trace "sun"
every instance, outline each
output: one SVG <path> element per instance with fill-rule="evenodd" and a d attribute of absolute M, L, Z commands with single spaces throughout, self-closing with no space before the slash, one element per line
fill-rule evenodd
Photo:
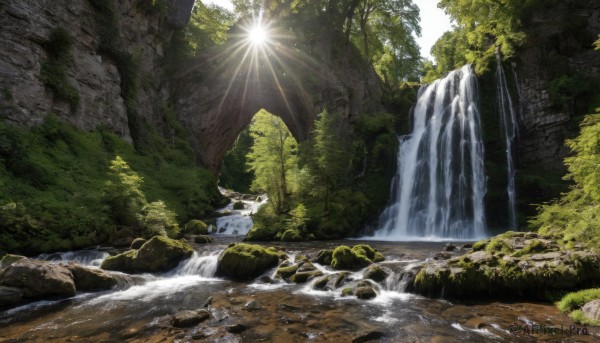
<path fill-rule="evenodd" d="M 262 45 L 266 43 L 268 39 L 268 35 L 266 29 L 261 25 L 257 24 L 252 28 L 248 31 L 248 40 L 254 45 Z"/>

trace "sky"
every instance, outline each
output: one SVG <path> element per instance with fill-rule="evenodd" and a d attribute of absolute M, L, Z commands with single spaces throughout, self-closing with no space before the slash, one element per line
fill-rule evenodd
<path fill-rule="evenodd" d="M 451 29 L 450 18 L 441 10 L 436 7 L 439 0 L 414 0 L 414 3 L 418 5 L 420 9 L 421 20 L 422 36 L 417 38 L 417 42 L 421 49 L 421 56 L 431 59 L 430 50 L 432 46 L 443 33 Z M 204 3 L 213 3 L 228 9 L 232 10 L 233 6 L 230 0 L 203 0 Z"/>

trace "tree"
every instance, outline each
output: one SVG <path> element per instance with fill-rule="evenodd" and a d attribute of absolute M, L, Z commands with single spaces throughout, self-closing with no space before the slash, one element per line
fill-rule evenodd
<path fill-rule="evenodd" d="M 249 168 L 254 172 L 255 178 L 250 189 L 257 191 L 266 191 L 269 196 L 269 203 L 277 215 L 288 211 L 288 195 L 293 178 L 294 171 L 297 167 L 297 144 L 294 138 L 282 120 L 264 110 L 260 110 L 255 116 L 250 127 L 250 134 L 254 142 L 250 152 L 247 156 Z"/>
<path fill-rule="evenodd" d="M 128 167 L 128 165 L 119 155 L 110 163 L 108 180 L 105 184 L 105 195 L 116 223 L 126 226 L 136 227 L 138 223 L 137 213 L 147 204 L 146 198 L 140 187 L 144 179 Z"/>
<path fill-rule="evenodd" d="M 176 215 L 173 211 L 169 210 L 164 202 L 159 200 L 148 204 L 143 207 L 138 214 L 138 219 L 144 231 L 144 236 L 148 238 L 156 235 L 167 236 L 174 238 L 178 235 L 180 231 L 176 219 Z"/>

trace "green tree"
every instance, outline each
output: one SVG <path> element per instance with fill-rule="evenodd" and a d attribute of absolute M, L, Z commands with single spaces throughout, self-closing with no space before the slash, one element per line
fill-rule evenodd
<path fill-rule="evenodd" d="M 142 228 L 144 237 L 148 238 L 156 235 L 167 236 L 175 238 L 179 235 L 180 230 L 176 219 L 176 215 L 173 211 L 169 210 L 164 202 L 159 200 L 160 201 L 153 202 L 146 205 L 141 209 L 137 215 Z"/>
<path fill-rule="evenodd" d="M 120 156 L 116 156 L 109 168 L 108 180 L 105 184 L 105 195 L 116 223 L 124 226 L 137 227 L 138 223 L 137 213 L 147 204 L 146 198 L 141 189 L 143 178 L 133 171 L 128 165 Z"/>
<path fill-rule="evenodd" d="M 288 211 L 288 194 L 292 188 L 294 171 L 297 167 L 297 144 L 294 138 L 282 120 L 264 110 L 260 110 L 255 116 L 250 127 L 250 134 L 254 142 L 250 152 L 247 156 L 249 168 L 254 172 L 255 178 L 250 189 L 257 191 L 266 191 L 269 196 L 269 203 L 277 215 Z"/>

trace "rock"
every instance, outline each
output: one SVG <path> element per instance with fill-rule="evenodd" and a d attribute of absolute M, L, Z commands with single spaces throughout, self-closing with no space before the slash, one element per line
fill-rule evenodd
<path fill-rule="evenodd" d="M 352 340 L 352 343 L 361 343 L 370 341 L 375 340 L 379 340 L 385 336 L 386 335 L 382 332 L 378 331 L 372 331 L 365 333 L 361 334 Z"/>
<path fill-rule="evenodd" d="M 312 263 L 307 260 L 305 260 L 298 263 L 298 268 L 297 272 L 305 272 L 314 271 L 318 270 Z"/>
<path fill-rule="evenodd" d="M 291 276 L 290 280 L 295 283 L 304 283 L 310 279 L 316 277 L 324 275 L 321 271 L 317 270 L 314 271 L 298 272 Z"/>
<path fill-rule="evenodd" d="M 0 308 L 10 306 L 16 305 L 22 302 L 23 296 L 23 292 L 19 288 L 0 286 Z"/>
<path fill-rule="evenodd" d="M 163 236 L 154 236 L 149 240 L 138 250 L 131 250 L 124 253 L 106 258 L 103 262 L 101 268 L 107 270 L 112 270 L 130 273 L 157 272 L 164 272 L 174 268 L 183 260 L 189 258 L 193 254 L 193 250 L 187 242 L 174 240 Z"/>
<path fill-rule="evenodd" d="M 352 248 L 342 245 L 333 250 L 331 266 L 335 269 L 348 269 L 353 270 L 363 268 L 374 262 L 379 262 L 384 260 L 383 256 L 368 245 L 360 244 L 362 245 L 357 245 Z"/>
<path fill-rule="evenodd" d="M 313 285 L 313 289 L 318 289 L 316 290 L 324 289 L 332 278 L 336 275 L 332 274 L 328 274 L 330 275 L 325 275 L 318 279 Z"/>
<path fill-rule="evenodd" d="M 244 208 L 245 207 L 243 202 L 242 201 L 238 201 L 233 204 L 233 210 L 243 210 Z"/>
<path fill-rule="evenodd" d="M 114 288 L 118 283 L 118 279 L 112 275 L 102 270 L 89 268 L 75 263 L 70 263 L 64 266 L 72 273 L 76 288 L 79 291 L 89 291 L 108 290 Z"/>
<path fill-rule="evenodd" d="M 57 296 L 65 296 L 69 297 L 75 295 L 76 289 L 72 274 L 66 267 L 44 261 L 29 259 L 22 259 L 11 264 L 0 277 L 0 286 L 14 287 L 21 289 L 25 298 L 34 298 L 36 299 Z"/>
<path fill-rule="evenodd" d="M 283 278 L 288 278 L 295 274 L 298 269 L 298 265 L 292 265 L 284 267 L 279 267 L 276 271 L 276 276 Z"/>
<path fill-rule="evenodd" d="M 209 234 L 209 228 L 207 224 L 200 220 L 194 219 L 188 222 L 184 227 L 183 232 L 184 234 L 195 235 L 205 235 Z"/>
<path fill-rule="evenodd" d="M 147 242 L 147 240 L 143 238 L 137 238 L 135 239 L 134 239 L 129 248 L 131 249 L 135 249 L 136 250 L 140 248 L 143 244 Z"/>
<path fill-rule="evenodd" d="M 186 26 L 191 16 L 191 12 L 195 2 L 194 0 L 167 0 L 167 15 L 166 17 L 168 22 L 175 27 L 180 29 Z"/>
<path fill-rule="evenodd" d="M 199 235 L 194 237 L 194 242 L 198 244 L 202 244 L 213 243 L 214 241 L 212 237 L 205 235 Z"/>
<path fill-rule="evenodd" d="M 364 278 L 373 280 L 374 281 L 379 282 L 383 281 L 389 276 L 389 272 L 385 269 L 379 266 L 371 266 L 365 271 Z"/>
<path fill-rule="evenodd" d="M 584 317 L 591 320 L 600 321 L 600 299 L 595 299 L 583 305 L 581 309 Z"/>
<path fill-rule="evenodd" d="M 353 289 L 351 287 L 347 287 L 341 290 L 343 291 L 341 292 L 342 296 L 349 296 L 353 295 Z"/>
<path fill-rule="evenodd" d="M 329 249 L 323 249 L 318 252 L 314 260 L 312 261 L 323 265 L 330 265 L 332 261 L 333 250 Z"/>
<path fill-rule="evenodd" d="M 434 260 L 444 260 L 449 259 L 453 256 L 450 253 L 446 252 L 439 252 L 441 253 L 436 253 L 433 257 Z"/>
<path fill-rule="evenodd" d="M 443 249 L 443 251 L 447 251 L 449 252 L 457 250 L 457 246 L 455 244 L 451 243 L 447 243 Z"/>
<path fill-rule="evenodd" d="M 0 260 L 0 276 L 2 273 L 2 271 L 15 262 L 26 258 L 25 256 L 8 254 L 3 256 Z"/>
<path fill-rule="evenodd" d="M 378 295 L 377 294 L 373 288 L 369 286 L 365 286 L 361 287 L 357 287 L 354 291 L 353 294 L 359 299 L 367 300 L 370 299 L 374 298 Z"/>
<path fill-rule="evenodd" d="M 205 310 L 201 310 L 193 311 L 187 310 L 185 311 L 181 311 L 175 314 L 172 319 L 171 322 L 174 327 L 182 328 L 187 327 L 193 326 L 209 318 L 210 318 L 210 313 Z"/>
<path fill-rule="evenodd" d="M 279 260 L 279 256 L 276 249 L 266 249 L 259 245 L 240 243 L 226 249 L 219 258 L 217 268 L 217 274 L 234 279 L 248 279 L 257 277 L 268 269 L 276 266 Z"/>
<path fill-rule="evenodd" d="M 271 284 L 275 283 L 273 279 L 270 277 L 266 275 L 262 275 L 264 276 L 260 276 L 257 280 L 258 283 L 265 284 Z"/>
<path fill-rule="evenodd" d="M 247 326 L 243 324 L 238 324 L 240 323 L 232 325 L 226 327 L 227 331 L 234 334 L 237 334 L 247 330 Z"/>
<path fill-rule="evenodd" d="M 473 243 L 466 243 L 462 245 L 462 249 L 464 250 L 468 249 L 472 249 L 473 247 Z"/>
<path fill-rule="evenodd" d="M 244 309 L 249 311 L 253 311 L 261 309 L 261 307 L 257 300 L 253 300 L 248 302 L 244 305 Z"/>

